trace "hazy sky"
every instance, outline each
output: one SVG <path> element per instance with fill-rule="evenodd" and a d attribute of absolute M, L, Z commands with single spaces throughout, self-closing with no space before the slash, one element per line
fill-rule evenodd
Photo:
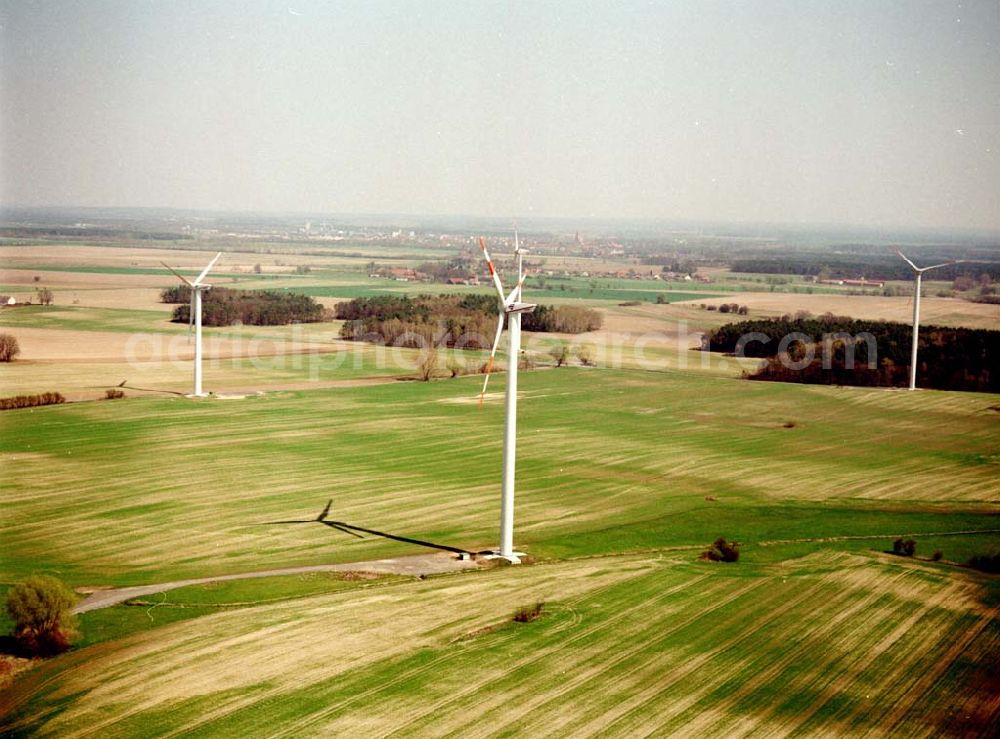
<path fill-rule="evenodd" d="M 264 211 L 380 212 L 506 216 L 551 215 L 1000 228 L 1000 1 L 805 0 L 724 2 L 477 2 L 293 0 L 274 2 L 0 0 L 0 202 L 7 205 L 157 206 Z"/>

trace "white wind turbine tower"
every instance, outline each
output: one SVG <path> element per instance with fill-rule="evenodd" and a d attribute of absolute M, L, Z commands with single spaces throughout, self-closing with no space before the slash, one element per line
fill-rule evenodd
<path fill-rule="evenodd" d="M 913 323 L 911 356 L 909 390 L 916 390 L 916 375 L 918 346 L 919 318 L 922 274 L 927 271 L 959 263 L 964 260 L 953 260 L 940 264 L 919 268 L 897 248 L 896 253 L 914 270 L 915 276 L 913 311 Z"/>
<path fill-rule="evenodd" d="M 202 292 L 211 289 L 211 285 L 205 284 L 202 281 L 221 256 L 221 251 L 210 262 L 192 283 L 168 265 L 162 262 L 164 266 L 191 288 L 191 299 L 189 315 L 189 331 L 193 322 L 195 332 L 194 388 L 192 395 L 196 397 L 202 397 L 206 394 L 202 392 Z"/>
<path fill-rule="evenodd" d="M 500 548 L 494 555 L 518 564 L 520 552 L 513 551 L 514 501 L 514 490 L 516 447 L 517 382 L 522 314 L 533 311 L 536 305 L 521 302 L 522 287 L 525 279 L 523 268 L 523 252 L 515 229 L 515 254 L 518 270 L 518 282 L 506 297 L 502 284 L 487 250 L 485 240 L 480 236 L 480 244 L 499 298 L 498 324 L 488 363 L 480 403 L 485 395 L 494 360 L 503 329 L 505 317 L 508 321 L 509 355 L 505 401 L 505 416 L 500 538 Z"/>

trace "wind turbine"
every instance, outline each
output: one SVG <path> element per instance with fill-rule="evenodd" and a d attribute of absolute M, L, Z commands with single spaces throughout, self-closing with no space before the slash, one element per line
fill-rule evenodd
<path fill-rule="evenodd" d="M 162 261 L 161 263 L 183 282 L 189 286 L 191 291 L 191 300 L 189 314 L 189 332 L 193 322 L 195 334 L 194 389 L 192 395 L 196 397 L 202 397 L 206 394 L 202 392 L 202 292 L 211 289 L 211 285 L 203 284 L 202 281 L 221 256 L 221 251 L 210 262 L 193 282 L 189 280 Z"/>
<path fill-rule="evenodd" d="M 915 272 L 915 282 L 913 312 L 913 323 L 911 357 L 909 390 L 916 390 L 916 375 L 918 346 L 919 318 L 922 274 L 927 271 L 959 263 L 965 260 L 953 260 L 940 264 L 919 268 L 897 248 L 896 252 Z"/>
<path fill-rule="evenodd" d="M 535 305 L 522 302 L 522 289 L 525 278 L 523 267 L 523 251 L 520 247 L 517 232 L 515 228 L 515 253 L 518 271 L 518 283 L 506 296 L 503 286 L 488 252 L 484 238 L 480 237 L 480 246 L 499 297 L 497 329 L 487 365 L 486 375 L 480 399 L 481 404 L 485 394 L 506 318 L 509 332 L 509 356 L 505 402 L 505 425 L 504 429 L 500 540 L 500 549 L 493 555 L 517 564 L 521 553 L 513 551 L 514 492 L 516 445 L 517 378 L 520 349 L 522 314 L 535 310 Z"/>

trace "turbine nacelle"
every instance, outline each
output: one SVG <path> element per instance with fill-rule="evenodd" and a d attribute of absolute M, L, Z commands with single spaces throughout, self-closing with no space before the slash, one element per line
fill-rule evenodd
<path fill-rule="evenodd" d="M 524 313 L 533 312 L 537 306 L 536 304 L 532 304 L 520 302 L 514 302 L 505 306 L 505 313 L 509 314 L 514 313 Z"/>

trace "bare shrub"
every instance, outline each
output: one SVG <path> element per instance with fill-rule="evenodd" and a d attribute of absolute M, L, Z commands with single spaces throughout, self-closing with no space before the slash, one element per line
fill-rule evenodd
<path fill-rule="evenodd" d="M 576 355 L 581 364 L 585 366 L 593 366 L 594 362 L 594 351 L 592 347 L 586 345 L 579 347 L 576 351 Z"/>
<path fill-rule="evenodd" d="M 430 346 L 421 356 L 418 365 L 418 370 L 419 376 L 422 381 L 429 381 L 438 370 L 439 362 L 438 352 L 436 347 Z"/>
<path fill-rule="evenodd" d="M 1000 573 L 1000 551 L 990 554 L 975 555 L 969 559 L 968 566 L 974 569 L 989 573 Z"/>
<path fill-rule="evenodd" d="M 943 553 L 941 550 L 935 550 L 930 559 L 935 562 L 942 560 Z"/>
<path fill-rule="evenodd" d="M 561 367 L 568 363 L 570 356 L 570 350 L 566 344 L 559 344 L 552 349 L 549 353 L 555 362 L 557 367 Z"/>
<path fill-rule="evenodd" d="M 56 392 L 47 392 L 42 394 L 32 395 L 23 395 L 4 398 L 0 398 L 0 411 L 17 409 L 64 403 L 66 398 L 60 393 Z"/>
<path fill-rule="evenodd" d="M 969 275 L 959 275 L 954 279 L 952 289 L 956 291 L 965 291 L 973 289 L 976 283 L 973 277 Z"/>
<path fill-rule="evenodd" d="M 899 538 L 894 541 L 893 548 L 893 553 L 902 556 L 906 556 L 910 557 L 914 556 L 916 549 L 916 540 Z"/>
<path fill-rule="evenodd" d="M 737 562 L 740 556 L 739 545 L 736 541 L 729 542 L 723 537 L 719 537 L 713 544 L 700 555 L 699 559 L 717 562 Z"/>
<path fill-rule="evenodd" d="M 13 335 L 5 333 L 0 335 L 0 362 L 12 362 L 20 352 L 18 341 Z"/>
<path fill-rule="evenodd" d="M 125 394 L 123 390 L 116 388 L 110 388 L 105 391 L 105 399 L 111 400 L 124 398 Z"/>
<path fill-rule="evenodd" d="M 542 613 L 544 606 L 544 602 L 538 601 L 531 605 L 521 606 L 515 610 L 512 619 L 514 622 L 525 623 L 531 622 L 537 619 Z"/>

